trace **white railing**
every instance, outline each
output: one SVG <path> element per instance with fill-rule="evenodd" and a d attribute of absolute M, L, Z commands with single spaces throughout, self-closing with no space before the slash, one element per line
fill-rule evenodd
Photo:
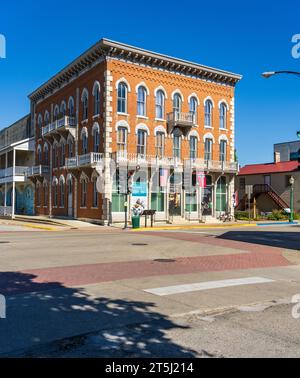
<path fill-rule="evenodd" d="M 195 115 L 192 113 L 186 113 L 175 111 L 176 112 L 168 113 L 167 116 L 167 121 L 173 123 L 185 125 L 189 125 L 190 126 L 195 125 Z"/>
<path fill-rule="evenodd" d="M 103 159 L 103 154 L 101 153 L 93 153 L 95 152 L 83 155 L 80 155 L 76 157 L 66 159 L 66 167 L 69 168 L 73 168 L 83 166 L 97 165 L 102 163 Z"/>
<path fill-rule="evenodd" d="M 201 169 L 209 171 L 228 172 L 234 172 L 234 173 L 238 171 L 238 163 L 236 162 L 214 161 L 216 160 L 193 159 L 186 159 L 185 161 L 185 165 L 189 165 L 195 168 Z"/>
<path fill-rule="evenodd" d="M 57 129 L 66 128 L 72 128 L 76 127 L 76 121 L 75 117 L 64 116 L 58 120 L 51 123 L 42 128 L 42 134 L 43 136 L 47 134 L 51 133 L 57 130 Z"/>
<path fill-rule="evenodd" d="M 10 177 L 13 176 L 13 167 L 8 167 L 10 168 L 2 169 L 0 171 L 0 178 Z M 15 175 L 18 176 L 23 176 L 26 172 L 28 168 L 29 167 L 17 166 L 15 168 Z"/>
<path fill-rule="evenodd" d="M 182 160 L 180 158 L 172 157 L 162 157 L 153 155 L 141 154 L 132 153 L 128 153 L 125 151 L 120 151 L 112 154 L 112 158 L 118 163 L 126 162 L 130 163 L 139 164 L 145 163 L 153 165 L 177 165 L 182 164 Z"/>
<path fill-rule="evenodd" d="M 31 167 L 27 168 L 26 172 L 26 176 L 28 177 L 37 176 L 42 176 L 49 173 L 49 166 L 38 165 L 38 166 Z"/>
<path fill-rule="evenodd" d="M 12 207 L 10 206 L 0 206 L 0 216 L 12 216 Z"/>

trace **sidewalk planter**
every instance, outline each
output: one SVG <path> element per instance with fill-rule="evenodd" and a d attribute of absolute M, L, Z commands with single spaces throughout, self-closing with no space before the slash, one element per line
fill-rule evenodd
<path fill-rule="evenodd" d="M 141 228 L 140 227 L 140 216 L 133 216 L 132 219 L 132 228 L 135 229 Z"/>

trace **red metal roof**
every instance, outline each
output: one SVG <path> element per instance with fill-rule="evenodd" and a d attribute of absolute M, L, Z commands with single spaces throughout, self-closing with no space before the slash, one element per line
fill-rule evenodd
<path fill-rule="evenodd" d="M 291 172 L 295 171 L 299 169 L 299 162 L 297 161 L 285 161 L 287 162 L 271 163 L 259 164 L 247 165 L 241 168 L 239 174 L 240 175 L 248 175 L 263 174 L 274 173 Z"/>

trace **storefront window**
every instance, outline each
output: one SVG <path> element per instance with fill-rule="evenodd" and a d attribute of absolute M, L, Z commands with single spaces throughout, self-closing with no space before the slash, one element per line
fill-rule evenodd
<path fill-rule="evenodd" d="M 113 183 L 112 194 L 112 212 L 120 213 L 121 212 L 125 212 L 125 208 L 124 206 L 126 199 L 126 195 L 121 193 L 120 192 L 119 188 L 120 188 L 119 176 L 118 172 L 114 177 Z"/>
<path fill-rule="evenodd" d="M 186 193 L 186 204 L 185 208 L 186 212 L 196 212 L 197 210 L 197 193 L 195 192 L 193 193 Z"/>
<path fill-rule="evenodd" d="M 227 192 L 226 181 L 226 177 L 223 176 L 218 180 L 216 192 L 216 211 L 223 212 L 225 212 L 227 209 Z"/>

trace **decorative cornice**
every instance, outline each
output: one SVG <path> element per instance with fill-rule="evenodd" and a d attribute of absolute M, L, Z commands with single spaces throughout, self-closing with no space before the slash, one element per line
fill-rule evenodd
<path fill-rule="evenodd" d="M 62 70 L 45 83 L 38 88 L 28 96 L 31 101 L 36 102 L 42 99 L 68 83 L 83 72 L 85 72 L 107 58 L 115 58 L 134 63 L 139 63 L 147 66 L 164 69 L 168 71 L 190 76 L 194 76 L 206 80 L 210 80 L 222 84 L 226 84 L 234 87 L 243 76 L 226 71 L 202 65 L 188 61 L 157 53 L 107 39 L 102 39 L 94 45 Z"/>

